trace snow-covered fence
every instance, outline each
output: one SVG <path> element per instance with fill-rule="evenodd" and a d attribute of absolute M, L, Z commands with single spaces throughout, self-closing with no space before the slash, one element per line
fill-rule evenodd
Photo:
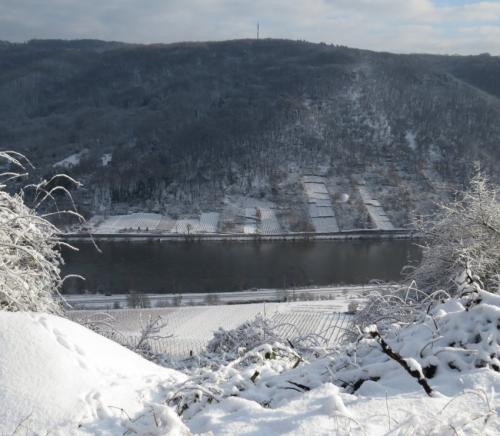
<path fill-rule="evenodd" d="M 272 319 L 273 323 L 276 327 L 276 332 L 278 336 L 291 340 L 295 338 L 303 338 L 311 335 L 315 336 L 322 345 L 331 346 L 338 342 L 342 333 L 349 323 L 350 315 L 343 313 L 333 312 L 325 310 L 320 311 L 311 309 L 304 306 L 303 310 L 295 310 L 283 313 L 276 313 Z"/>

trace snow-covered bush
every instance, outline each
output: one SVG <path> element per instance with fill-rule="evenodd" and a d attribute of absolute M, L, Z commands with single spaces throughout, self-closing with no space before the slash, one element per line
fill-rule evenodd
<path fill-rule="evenodd" d="M 258 314 L 255 319 L 244 323 L 232 330 L 226 330 L 222 328 L 214 332 L 214 336 L 208 343 L 206 348 L 208 353 L 212 353 L 222 355 L 228 355 L 233 359 L 237 357 L 243 352 L 247 351 L 265 343 L 271 343 L 279 340 L 270 321 Z"/>
<path fill-rule="evenodd" d="M 417 226 L 424 236 L 423 253 L 423 259 L 419 266 L 409 271 L 409 278 L 417 283 L 421 289 L 430 292 L 442 289 L 452 293 L 456 288 L 455 279 L 468 269 L 473 272 L 487 289 L 493 292 L 497 291 L 499 285 L 500 269 L 500 201 L 497 196 L 498 192 L 478 170 L 465 191 L 457 194 L 457 199 L 450 204 L 440 205 L 439 211 L 435 216 L 418 221 Z"/>
<path fill-rule="evenodd" d="M 295 368 L 305 361 L 294 349 L 280 342 L 262 344 L 252 349 L 246 351 L 240 350 L 241 354 L 233 359 L 229 359 L 227 354 L 220 356 L 216 354 L 206 354 L 202 356 L 199 366 L 193 365 L 183 370 L 189 374 L 189 379 L 175 390 L 171 390 L 166 402 L 177 410 L 178 414 L 188 418 L 193 416 L 211 404 L 218 403 L 229 397 L 236 396 L 244 397 L 256 392 L 257 386 L 270 390 L 277 391 L 283 387 L 296 389 L 297 387 L 294 383 L 283 380 L 273 386 L 273 383 L 266 384 L 266 380 L 274 377 L 289 369 Z M 266 395 L 262 400 L 271 400 L 272 396 Z"/>
<path fill-rule="evenodd" d="M 392 286 L 380 286 L 379 289 L 371 292 L 362 308 L 353 314 L 348 329 L 345 330 L 342 336 L 343 342 L 347 343 L 355 341 L 359 335 L 370 325 L 377 325 L 380 331 L 384 332 L 388 328 L 393 328 L 394 324 L 401 325 L 408 325 L 416 321 L 427 308 L 434 303 L 450 297 L 448 293 L 444 291 L 438 291 L 428 294 L 418 289 L 415 283 L 412 282 L 408 285 Z"/>
<path fill-rule="evenodd" d="M 458 291 L 464 296 L 457 298 L 444 298 L 442 302 L 429 299 L 415 307 L 411 314 L 413 321 L 401 323 L 397 321 L 387 325 L 382 332 L 374 325 L 365 328 L 357 343 L 345 347 L 346 352 L 337 358 L 332 368 L 343 386 L 355 392 L 365 380 L 377 380 L 384 376 L 394 362 L 382 356 L 388 353 L 379 345 L 381 336 L 400 357 L 409 363 L 411 367 L 417 369 L 428 379 L 432 379 L 438 374 L 446 377 L 480 368 L 485 368 L 500 373 L 500 297 L 488 292 L 471 285 Z"/>
<path fill-rule="evenodd" d="M 13 194 L 7 191 L 7 184 L 25 175 L 18 172 L 7 171 L 0 175 L 0 309 L 11 311 L 38 311 L 52 313 L 57 313 L 61 311 L 59 290 L 63 281 L 60 272 L 62 260 L 59 248 L 63 243 L 57 237 L 58 229 L 47 220 L 47 215 L 38 215 L 36 209 L 47 200 L 52 199 L 55 192 L 65 188 L 57 187 L 50 188 L 52 181 L 45 181 L 37 185 L 29 185 L 24 189 L 32 189 L 35 196 L 35 207 L 28 207 L 24 200 L 25 194 L 23 189 Z M 24 172 L 25 166 L 29 164 L 21 155 L 11 152 L 0 152 L 0 159 L 6 162 L 12 167 Z"/>
<path fill-rule="evenodd" d="M 163 353 L 156 352 L 153 348 L 154 342 L 166 339 L 172 337 L 171 333 L 167 335 L 160 333 L 169 324 L 160 316 L 155 317 L 149 316 L 144 322 L 141 317 L 141 324 L 138 336 L 134 336 L 128 335 L 117 329 L 115 326 L 116 319 L 108 313 L 104 312 L 100 312 L 87 316 L 83 316 L 75 319 L 76 322 L 98 334 L 117 343 L 151 361 L 156 363 L 160 363 L 164 366 L 171 366 L 171 359 Z"/>

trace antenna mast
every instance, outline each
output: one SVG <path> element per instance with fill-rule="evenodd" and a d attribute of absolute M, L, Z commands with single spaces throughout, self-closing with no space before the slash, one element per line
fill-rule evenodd
<path fill-rule="evenodd" d="M 260 24 L 261 23 L 257 22 L 257 40 L 259 39 L 260 29 Z"/>

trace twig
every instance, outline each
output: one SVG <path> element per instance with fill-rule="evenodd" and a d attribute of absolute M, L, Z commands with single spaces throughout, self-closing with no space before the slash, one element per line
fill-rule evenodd
<path fill-rule="evenodd" d="M 421 385 L 428 396 L 432 396 L 434 391 L 429 385 L 427 380 L 420 370 L 412 369 L 406 360 L 392 349 L 382 337 L 379 333 L 375 326 L 374 328 L 369 329 L 368 332 L 370 336 L 378 341 L 381 346 L 383 352 L 402 366 L 412 377 L 416 378 L 418 383 Z"/>

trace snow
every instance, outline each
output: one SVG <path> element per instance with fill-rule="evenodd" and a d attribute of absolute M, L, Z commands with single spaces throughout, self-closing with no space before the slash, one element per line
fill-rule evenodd
<path fill-rule="evenodd" d="M 73 167 L 79 164 L 83 156 L 87 151 L 88 150 L 83 150 L 81 151 L 73 154 L 53 164 L 54 169 L 55 168 L 59 167 L 68 169 Z"/>
<path fill-rule="evenodd" d="M 158 366 L 68 320 L 43 314 L 0 312 L 0 433 L 13 434 L 19 424 L 22 432 L 64 434 L 168 434 L 253 435 L 423 435 L 500 435 L 500 399 L 499 344 L 500 296 L 475 289 L 463 297 L 433 302 L 414 322 L 369 326 L 366 334 L 353 343 L 319 347 L 298 336 L 288 343 L 270 330 L 270 320 L 289 311 L 302 314 L 314 307 L 328 314 L 328 307 L 320 303 L 281 304 L 265 319 L 248 322 L 232 331 L 219 331 L 205 352 L 175 364 L 176 370 Z M 189 321 L 179 330 L 183 335 L 198 334 L 210 329 L 209 320 L 221 307 L 215 307 L 211 313 L 191 312 Z M 371 333 L 379 332 L 392 350 L 402 358 L 410 369 L 426 377 L 433 395 L 427 395 L 417 381 L 401 364 L 386 354 Z M 314 332 L 322 330 L 315 318 L 308 318 Z M 236 317 L 226 325 L 238 323 Z M 437 370 L 428 372 L 432 364 Z"/>
<path fill-rule="evenodd" d="M 152 307 L 191 306 L 206 305 L 209 298 L 214 298 L 211 302 L 219 305 L 226 304 L 246 304 L 254 302 L 265 302 L 288 301 L 285 306 L 297 301 L 307 301 L 308 306 L 317 304 L 328 306 L 333 312 L 346 312 L 350 302 L 362 302 L 365 296 L 372 292 L 376 292 L 387 288 L 375 285 L 357 285 L 314 287 L 283 289 L 252 289 L 243 291 L 196 293 L 191 292 L 174 294 L 166 293 L 159 293 L 146 294 Z M 128 308 L 127 301 L 129 294 L 119 294 L 107 295 L 99 294 L 69 294 L 64 296 L 66 300 L 74 309 L 107 310 L 118 304 L 121 308 Z"/>
<path fill-rule="evenodd" d="M 185 421 L 192 432 L 210 432 L 214 435 L 273 435 L 277 434 L 298 435 L 309 434 L 322 435 L 337 434 L 370 435 L 403 434 L 426 435 L 453 435 L 460 434 L 497 435 L 500 431 L 500 421 L 497 414 L 500 403 L 500 374 L 494 367 L 499 348 L 497 323 L 487 321 L 500 318 L 500 297 L 481 291 L 473 299 L 452 300 L 433 308 L 420 320 L 405 327 L 397 326 L 383 332 L 390 346 L 402 356 L 412 371 L 422 374 L 424 368 L 432 363 L 438 365 L 437 372 L 428 378 L 434 392 L 428 397 L 414 377 L 383 352 L 379 344 L 369 335 L 355 344 L 350 344 L 298 365 L 294 362 L 292 349 L 285 350 L 281 357 L 256 359 L 257 355 L 269 354 L 269 348 L 259 347 L 246 355 L 253 356 L 252 363 L 243 364 L 245 358 L 220 368 L 210 377 L 204 373 L 204 388 L 209 391 L 211 382 L 220 388 L 218 401 L 198 410 Z M 483 350 L 490 363 L 481 367 L 477 366 L 478 353 L 464 353 L 468 350 Z M 464 360 L 461 371 L 448 366 L 449 355 L 444 352 L 454 354 L 453 361 Z M 484 340 L 477 343 L 475 339 L 477 330 L 485 333 Z M 240 385 L 235 398 L 230 394 L 233 384 Z M 258 375 L 252 383 L 246 383 L 247 378 L 258 371 Z M 433 347 L 425 347 L 430 337 L 435 339 Z M 367 333 L 379 331 L 376 326 L 369 326 Z M 236 378 L 233 372 L 238 366 L 240 378 Z M 271 349 L 277 353 L 280 348 L 274 344 Z M 459 346 L 449 345 L 462 338 Z M 468 354 L 470 358 L 459 357 Z"/>
<path fill-rule="evenodd" d="M 260 207 L 261 215 L 261 221 L 260 225 L 262 234 L 277 234 L 281 232 L 281 227 L 278 221 L 276 216 L 275 211 L 268 207 Z"/>
<path fill-rule="evenodd" d="M 265 235 L 279 234 L 282 230 L 280 225 L 276 216 L 276 204 L 267 200 L 242 196 L 234 195 L 226 197 L 224 201 L 225 205 L 221 220 L 223 225 L 225 224 L 238 222 L 237 228 L 231 231 L 240 232 L 246 234 L 255 234 L 257 233 Z M 260 213 L 260 219 L 258 216 Z"/>
<path fill-rule="evenodd" d="M 172 230 L 173 233 L 187 234 L 198 233 L 199 229 L 199 225 L 200 223 L 198 219 L 178 219 L 175 223 L 175 224 Z"/>
<path fill-rule="evenodd" d="M 243 233 L 248 234 L 253 234 L 257 233 L 257 208 L 252 207 L 248 207 L 244 209 L 244 216 L 245 220 L 243 226 Z"/>
<path fill-rule="evenodd" d="M 220 214 L 215 212 L 205 212 L 200 215 L 199 231 L 205 233 L 216 233 L 217 231 L 219 219 Z"/>
<path fill-rule="evenodd" d="M 112 159 L 112 155 L 111 153 L 107 153 L 101 156 L 101 162 L 103 167 L 108 166 L 110 162 L 111 164 Z"/>
<path fill-rule="evenodd" d="M 302 180 L 305 192 L 308 199 L 309 214 L 313 225 L 317 233 L 339 232 L 339 227 L 335 215 L 330 195 L 326 186 L 326 178 L 319 176 L 303 176 Z"/>
<path fill-rule="evenodd" d="M 161 387 L 184 381 L 186 376 L 174 370 L 159 367 L 115 343 L 98 335 L 75 323 L 56 316 L 27 312 L 0 312 L 0 434 L 13 434 L 17 427 L 20 434 L 45 434 L 48 430 L 52 434 L 122 434 L 127 430 L 125 413 L 132 417 L 146 414 L 146 405 L 160 400 Z M 169 424 L 180 431 L 183 427 L 178 418 L 171 414 Z"/>
<path fill-rule="evenodd" d="M 405 138 L 409 147 L 413 152 L 417 151 L 418 147 L 417 140 L 416 142 L 416 137 L 417 137 L 415 133 L 411 131 L 409 131 L 405 133 Z"/>
<path fill-rule="evenodd" d="M 153 230 L 158 227 L 163 218 L 162 215 L 151 213 L 135 213 L 127 215 L 117 215 L 108 217 L 93 231 L 98 234 L 111 234 L 129 230 L 134 231 L 140 231 Z"/>
<path fill-rule="evenodd" d="M 376 229 L 385 230 L 394 230 L 394 227 L 381 205 L 377 200 L 373 199 L 371 194 L 365 186 L 358 186 L 358 190 L 364 203 L 370 217 L 370 218 Z"/>
<path fill-rule="evenodd" d="M 175 221 L 168 216 L 155 213 L 144 213 L 133 213 L 126 215 L 95 216 L 90 219 L 86 226 L 95 234 L 111 234 L 123 232 L 131 233 L 144 232 L 178 233 L 182 234 L 193 233 L 216 233 L 219 219 L 219 213 L 213 212 L 202 213 L 199 218 L 182 218 Z"/>
<path fill-rule="evenodd" d="M 156 351 L 166 353 L 175 358 L 183 358 L 189 356 L 190 352 L 198 353 L 205 348 L 210 339 L 219 328 L 223 328 L 227 330 L 235 328 L 244 322 L 254 319 L 258 315 L 266 317 L 276 326 L 277 333 L 284 338 L 291 339 L 298 336 L 319 335 L 325 339 L 326 344 L 333 345 L 338 341 L 342 328 L 346 327 L 349 317 L 338 311 L 346 308 L 346 304 L 337 304 L 331 301 L 312 302 L 242 304 L 203 306 L 196 306 L 148 309 L 125 309 L 102 311 L 72 311 L 68 313 L 72 320 L 83 320 L 105 313 L 111 315 L 114 320 L 114 327 L 120 332 L 130 338 L 130 343 L 134 343 L 134 339 L 138 336 L 143 322 L 150 318 L 162 317 L 167 323 L 160 333 L 164 338 L 151 344 Z"/>

